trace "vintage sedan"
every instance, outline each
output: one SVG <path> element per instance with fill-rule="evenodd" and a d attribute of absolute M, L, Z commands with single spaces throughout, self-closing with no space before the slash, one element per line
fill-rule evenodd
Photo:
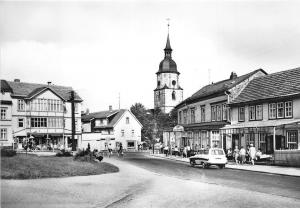
<path fill-rule="evenodd" d="M 207 168 L 212 165 L 216 165 L 221 168 L 225 168 L 225 166 L 227 163 L 227 159 L 223 149 L 219 148 L 213 148 L 209 149 L 204 149 L 200 150 L 197 154 L 189 158 L 191 166 L 200 165 L 204 168 Z"/>

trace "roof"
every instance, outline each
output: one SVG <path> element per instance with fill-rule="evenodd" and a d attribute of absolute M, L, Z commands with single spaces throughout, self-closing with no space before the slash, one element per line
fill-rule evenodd
<path fill-rule="evenodd" d="M 260 77 L 254 78 L 245 88 L 236 99 L 235 99 L 230 103 L 233 104 L 244 103 L 277 98 L 291 96 L 300 95 L 300 68 L 291 69 L 279 72 Z"/>
<path fill-rule="evenodd" d="M 51 90 L 53 92 L 63 99 L 67 101 L 71 100 L 71 91 L 73 91 L 72 87 L 61 86 L 55 85 L 39 84 L 33 83 L 17 82 L 7 81 L 12 90 L 12 96 L 22 97 L 26 98 L 30 98 L 33 96 L 38 94 L 47 89 Z M 75 101 L 81 102 L 82 100 L 79 95 L 75 92 Z"/>
<path fill-rule="evenodd" d="M 284 119 L 280 120 L 276 120 L 260 121 L 243 122 L 239 123 L 230 125 L 226 125 L 226 126 L 220 129 L 224 130 L 228 129 L 245 128 L 250 128 L 267 127 L 277 127 L 279 126 L 291 124 L 298 123 L 300 122 L 300 119 Z"/>
<path fill-rule="evenodd" d="M 166 46 L 164 50 L 172 50 L 170 43 L 169 35 L 168 33 L 167 39 Z"/>
<path fill-rule="evenodd" d="M 93 113 L 87 114 L 89 115 L 84 115 L 81 117 L 83 122 L 88 122 L 94 119 L 104 119 L 102 118 L 108 119 L 108 124 L 99 128 L 112 128 L 126 111 L 128 111 L 125 109 L 121 109 L 119 110 L 105 111 L 101 111 Z M 96 127 L 94 128 L 98 128 L 100 127 Z"/>
<path fill-rule="evenodd" d="M 1 92 L 12 92 L 12 90 L 10 86 L 9 85 L 6 80 L 1 80 L 0 85 L 1 83 L 0 89 L 1 87 Z"/>
<path fill-rule="evenodd" d="M 183 104 L 184 103 L 188 103 L 186 104 L 192 103 L 199 100 L 204 99 L 210 96 L 214 96 L 225 95 L 225 92 L 234 87 L 245 80 L 249 78 L 256 73 L 260 71 L 266 74 L 268 74 L 262 69 L 257 69 L 247 74 L 237 77 L 230 79 L 223 80 L 212 84 L 207 85 L 203 87 L 195 93 L 190 97 L 186 99 L 180 103 L 175 107 L 177 107 Z"/>

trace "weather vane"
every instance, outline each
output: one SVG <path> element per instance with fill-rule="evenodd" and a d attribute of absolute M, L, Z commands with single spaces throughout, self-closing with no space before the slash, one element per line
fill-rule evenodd
<path fill-rule="evenodd" d="M 165 19 L 167 20 L 168 24 L 167 23 L 168 29 L 168 34 L 169 32 L 170 20 L 170 18 Z"/>

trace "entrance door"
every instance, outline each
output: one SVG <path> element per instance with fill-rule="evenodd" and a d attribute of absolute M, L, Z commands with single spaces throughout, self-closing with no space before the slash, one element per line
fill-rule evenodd
<path fill-rule="evenodd" d="M 232 134 L 232 149 L 235 149 L 235 146 L 238 146 L 239 149 L 240 147 L 239 134 Z"/>
<path fill-rule="evenodd" d="M 274 153 L 273 142 L 273 135 L 269 135 L 268 137 L 267 135 L 266 142 L 266 154 L 273 154 Z"/>

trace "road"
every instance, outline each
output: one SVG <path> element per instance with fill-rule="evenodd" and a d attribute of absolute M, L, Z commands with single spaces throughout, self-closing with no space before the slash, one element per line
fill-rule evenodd
<path fill-rule="evenodd" d="M 116 173 L 91 176 L 85 176 L 61 178 L 54 178 L 31 180 L 1 180 L 1 207 L 6 208 L 50 208 L 54 207 L 95 208 L 101 207 L 110 208 L 120 207 L 139 208 L 157 208 L 161 207 L 165 208 L 200 207 L 228 208 L 243 207 L 257 207 L 270 208 L 268 207 L 289 208 L 300 207 L 300 192 L 299 187 L 300 181 L 300 177 L 289 177 L 234 170 L 213 168 L 209 169 L 193 168 L 184 163 L 160 159 L 152 158 L 146 155 L 138 153 L 127 153 L 124 158 L 118 158 L 115 156 L 111 158 L 104 158 L 104 161 L 114 164 L 120 168 L 120 172 Z"/>
<path fill-rule="evenodd" d="M 204 169 L 200 167 L 190 167 L 190 165 L 185 163 L 157 158 L 150 157 L 146 157 L 145 154 L 137 153 L 128 153 L 124 159 L 126 161 L 132 164 L 143 168 L 152 172 L 182 179 L 202 182 L 210 184 L 214 184 L 242 189 L 264 193 L 291 198 L 300 199 L 300 177 L 283 176 L 271 174 L 231 169 L 220 169 L 217 167 L 212 167 L 208 169 Z"/>

